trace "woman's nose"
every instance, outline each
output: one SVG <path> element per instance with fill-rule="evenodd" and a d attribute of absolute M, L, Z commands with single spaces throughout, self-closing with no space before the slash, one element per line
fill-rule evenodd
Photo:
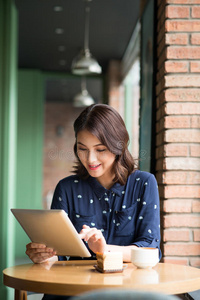
<path fill-rule="evenodd" d="M 88 158 L 87 158 L 89 163 L 92 163 L 96 161 L 97 159 L 97 157 L 94 151 L 88 151 Z"/>

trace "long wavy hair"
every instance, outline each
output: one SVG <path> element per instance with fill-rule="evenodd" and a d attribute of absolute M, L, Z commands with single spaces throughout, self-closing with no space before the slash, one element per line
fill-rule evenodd
<path fill-rule="evenodd" d="M 102 104 L 95 104 L 90 106 L 83 110 L 74 123 L 74 128 L 76 140 L 74 147 L 74 151 L 77 161 L 73 172 L 81 178 L 86 179 L 89 175 L 86 169 L 83 165 L 79 159 L 77 152 L 77 135 L 81 130 L 86 130 L 98 138 L 101 143 L 106 146 L 108 150 L 116 156 L 113 167 L 113 171 L 115 175 L 113 183 L 118 182 L 123 185 L 125 184 L 129 175 L 134 171 L 135 167 L 135 162 L 133 158 L 128 149 L 129 140 L 129 136 L 124 122 L 121 116 L 115 109 L 108 105 Z"/>

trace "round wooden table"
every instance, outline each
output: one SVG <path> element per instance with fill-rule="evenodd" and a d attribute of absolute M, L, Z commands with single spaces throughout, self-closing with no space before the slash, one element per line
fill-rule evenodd
<path fill-rule="evenodd" d="M 59 262 L 40 264 L 26 264 L 8 268 L 3 271 L 4 280 L 4 284 L 15 289 L 15 300 L 26 299 L 26 291 L 62 295 L 76 295 L 88 291 L 104 288 L 113 288 L 155 291 L 170 294 L 180 294 L 189 292 L 200 289 L 200 269 L 182 265 L 162 263 L 157 264 L 153 269 L 138 269 L 130 263 L 126 263 L 126 267 L 122 273 L 99 273 L 94 267 L 96 261 L 84 261 L 73 261 Z"/>

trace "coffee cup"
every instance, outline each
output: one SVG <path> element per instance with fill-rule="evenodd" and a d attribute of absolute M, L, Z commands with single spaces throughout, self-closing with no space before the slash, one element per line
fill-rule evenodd
<path fill-rule="evenodd" d="M 141 268 L 151 268 L 155 266 L 159 261 L 159 252 L 158 248 L 136 247 L 138 248 L 135 248 L 131 249 L 131 261 L 136 267 Z"/>

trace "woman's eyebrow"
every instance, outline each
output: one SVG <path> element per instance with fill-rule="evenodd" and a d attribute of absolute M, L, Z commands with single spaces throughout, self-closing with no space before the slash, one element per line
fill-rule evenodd
<path fill-rule="evenodd" d="M 83 146 L 87 147 L 87 146 L 80 142 L 77 142 L 77 144 L 79 144 Z M 94 147 L 99 146 L 105 146 L 102 144 L 98 144 L 94 145 Z"/>

